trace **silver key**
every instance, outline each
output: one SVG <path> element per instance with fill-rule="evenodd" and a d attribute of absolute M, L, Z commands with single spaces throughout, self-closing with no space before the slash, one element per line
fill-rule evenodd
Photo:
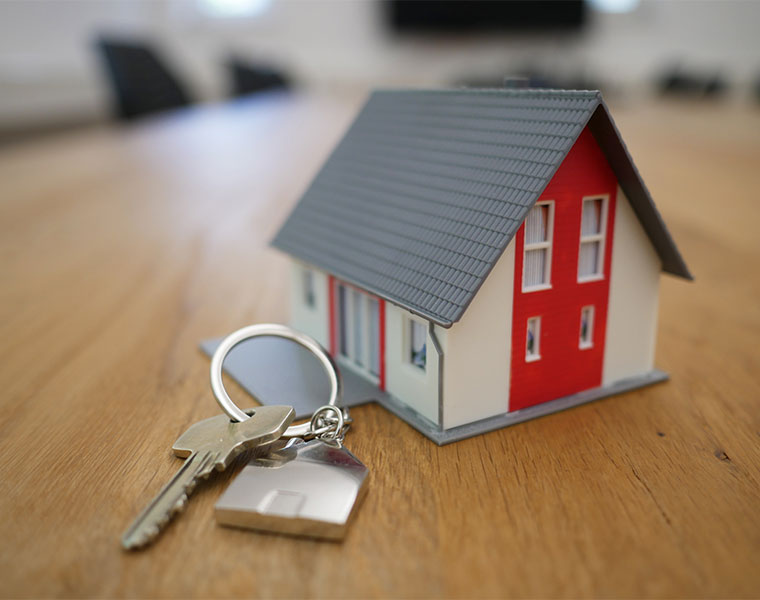
<path fill-rule="evenodd" d="M 279 439 L 296 416 L 291 406 L 265 406 L 257 408 L 252 417 L 242 422 L 233 422 L 224 414 L 204 420 L 193 425 L 174 443 L 173 450 L 176 455 L 187 459 L 179 470 L 135 520 L 122 537 L 122 546 L 126 549 L 136 549 L 151 542 L 176 513 L 180 512 L 186 504 L 189 495 L 201 478 L 206 478 L 215 470 L 224 470 L 236 456 L 246 449 L 267 445 Z"/>

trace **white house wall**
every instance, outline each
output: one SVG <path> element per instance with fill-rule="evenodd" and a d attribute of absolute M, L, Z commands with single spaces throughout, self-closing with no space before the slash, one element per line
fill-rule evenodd
<path fill-rule="evenodd" d="M 407 354 L 409 350 L 409 332 L 408 319 L 415 318 L 428 329 L 428 323 L 396 305 L 386 302 L 385 307 L 386 356 L 385 363 L 386 391 L 435 424 L 439 423 L 438 387 L 439 375 L 439 360 L 429 333 L 426 340 L 426 366 L 424 371 L 410 363 Z M 436 336 L 441 344 L 445 344 L 445 335 L 440 328 L 436 328 Z"/>
<path fill-rule="evenodd" d="M 603 372 L 603 384 L 607 385 L 616 381 L 651 371 L 653 367 L 657 320 L 659 280 L 661 269 L 660 260 L 622 190 L 618 188 L 613 244 L 611 274 Z"/>
<path fill-rule="evenodd" d="M 515 254 L 515 243 L 513 239 L 488 276 L 461 320 L 447 331 L 444 360 L 443 408 L 443 427 L 446 429 L 507 412 L 509 407 L 509 381 L 511 354 L 511 335 Z"/>
<path fill-rule="evenodd" d="M 290 318 L 291 326 L 310 335 L 318 341 L 325 347 L 329 347 L 328 290 L 328 277 L 326 273 L 308 266 L 298 261 L 292 261 L 291 276 L 291 288 L 290 299 L 291 307 Z M 304 294 L 304 269 L 309 269 L 313 272 L 314 292 L 315 301 L 313 308 L 306 304 Z"/>

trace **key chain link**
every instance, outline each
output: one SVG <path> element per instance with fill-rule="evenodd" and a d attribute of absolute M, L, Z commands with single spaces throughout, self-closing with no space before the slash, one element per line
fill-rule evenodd
<path fill-rule="evenodd" d="M 313 438 L 320 439 L 324 441 L 332 441 L 341 444 L 353 421 L 347 408 L 340 409 L 336 406 L 328 404 L 317 409 L 313 414 L 310 421 L 310 431 L 308 437 Z M 334 417 L 328 414 L 333 413 Z"/>

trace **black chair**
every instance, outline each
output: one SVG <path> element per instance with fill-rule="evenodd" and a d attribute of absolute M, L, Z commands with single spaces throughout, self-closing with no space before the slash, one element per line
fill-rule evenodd
<path fill-rule="evenodd" d="M 268 66 L 252 64 L 237 57 L 232 57 L 227 60 L 226 64 L 230 85 L 229 93 L 231 97 L 239 97 L 265 91 L 290 88 L 290 81 L 286 75 Z"/>
<path fill-rule="evenodd" d="M 106 72 L 112 88 L 115 102 L 115 112 L 121 120 L 131 120 L 142 116 L 187 106 L 192 103 L 190 96 L 185 87 L 166 65 L 155 50 L 149 44 L 141 42 L 118 41 L 101 38 L 95 43 L 106 68 Z"/>
<path fill-rule="evenodd" d="M 719 72 L 702 72 L 690 71 L 682 68 L 677 64 L 662 72 L 656 83 L 661 95 L 685 98 L 695 98 L 708 99 L 717 98 L 724 95 L 728 89 L 728 83 Z"/>

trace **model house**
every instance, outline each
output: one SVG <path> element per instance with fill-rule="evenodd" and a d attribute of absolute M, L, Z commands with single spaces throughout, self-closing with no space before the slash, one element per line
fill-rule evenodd
<path fill-rule="evenodd" d="M 280 230 L 272 244 L 293 256 L 292 325 L 314 336 L 337 357 L 347 380 L 373 386 L 378 400 L 440 444 L 667 378 L 653 366 L 660 272 L 692 278 L 629 155 L 598 91 L 503 90 L 378 91 L 371 97 Z"/>

